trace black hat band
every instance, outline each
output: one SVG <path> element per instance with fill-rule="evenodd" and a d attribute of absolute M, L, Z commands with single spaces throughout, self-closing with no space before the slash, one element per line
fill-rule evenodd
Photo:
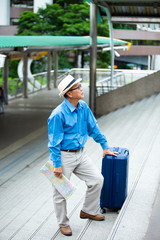
<path fill-rule="evenodd" d="M 75 77 L 67 86 L 63 91 L 64 91 L 72 85 L 76 80 Z"/>

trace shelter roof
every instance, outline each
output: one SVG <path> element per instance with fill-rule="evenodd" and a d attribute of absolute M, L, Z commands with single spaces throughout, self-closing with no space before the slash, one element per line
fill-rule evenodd
<path fill-rule="evenodd" d="M 78 46 L 84 48 L 88 47 L 90 44 L 90 37 L 88 36 L 0 36 L 0 48 L 15 47 L 41 47 L 42 50 L 42 47 L 63 48 L 61 47 L 66 48 L 67 46 L 70 48 L 74 48 Z M 106 37 L 97 37 L 97 45 L 110 45 L 110 39 Z M 114 39 L 114 44 L 117 45 L 126 45 L 129 43 L 118 39 Z"/>
<path fill-rule="evenodd" d="M 90 37 L 88 36 L 0 36 L 0 53 L 6 55 L 8 55 L 12 58 L 21 58 L 23 52 L 29 52 L 31 57 L 32 56 L 37 56 L 36 52 L 39 52 L 52 50 L 56 49 L 57 50 L 81 49 L 85 50 L 90 48 Z M 105 48 L 110 46 L 110 39 L 106 37 L 97 37 L 97 48 Z M 114 39 L 114 46 L 120 48 L 124 48 L 125 46 L 125 49 L 130 47 L 130 43 L 118 39 Z"/>

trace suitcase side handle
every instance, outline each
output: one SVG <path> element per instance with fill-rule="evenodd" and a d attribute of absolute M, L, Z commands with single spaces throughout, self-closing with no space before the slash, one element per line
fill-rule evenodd
<path fill-rule="evenodd" d="M 124 153 L 125 155 L 129 155 L 129 150 L 127 149 L 125 149 Z"/>

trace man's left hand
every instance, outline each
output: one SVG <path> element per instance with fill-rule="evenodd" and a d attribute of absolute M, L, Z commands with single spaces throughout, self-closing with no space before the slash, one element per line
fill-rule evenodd
<path fill-rule="evenodd" d="M 120 154 L 117 152 L 112 152 L 108 149 L 104 149 L 106 150 L 103 150 L 103 157 L 104 159 L 105 155 L 112 155 L 116 157 L 116 156 Z"/>

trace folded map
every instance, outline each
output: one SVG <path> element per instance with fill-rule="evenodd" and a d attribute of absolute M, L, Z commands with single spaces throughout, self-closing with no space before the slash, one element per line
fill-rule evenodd
<path fill-rule="evenodd" d="M 55 176 L 54 171 L 53 162 L 50 160 L 48 160 L 44 166 L 40 169 L 40 172 L 44 174 L 53 184 L 55 187 L 63 197 L 67 200 L 72 194 L 76 189 L 76 188 L 63 174 L 61 179 Z"/>

